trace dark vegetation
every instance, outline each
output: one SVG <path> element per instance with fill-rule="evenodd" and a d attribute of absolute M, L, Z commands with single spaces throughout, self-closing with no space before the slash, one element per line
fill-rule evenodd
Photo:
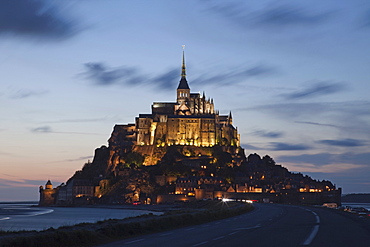
<path fill-rule="evenodd" d="M 199 201 L 185 204 L 176 210 L 171 210 L 160 216 L 155 216 L 151 214 L 120 220 L 116 220 L 112 219 L 104 221 L 100 221 L 94 224 L 88 223 L 84 223 L 73 226 L 61 227 L 57 229 L 51 228 L 41 232 L 19 232 L 15 233 L 9 232 L 1 232 L 0 242 L 0 246 L 9 247 L 21 246 L 34 247 L 53 246 L 57 247 L 68 246 L 91 246 L 106 243 L 139 235 L 163 231 L 208 222 L 238 215 L 253 210 L 251 204 L 233 202 L 225 203 L 218 201 Z"/>

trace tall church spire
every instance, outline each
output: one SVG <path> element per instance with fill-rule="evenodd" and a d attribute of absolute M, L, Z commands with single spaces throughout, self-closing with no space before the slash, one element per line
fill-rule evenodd
<path fill-rule="evenodd" d="M 182 69 L 180 82 L 177 89 L 190 89 L 186 79 L 186 73 L 185 58 L 184 51 L 185 45 L 181 46 L 183 47 L 182 66 Z"/>
<path fill-rule="evenodd" d="M 186 73 L 185 58 L 184 51 L 185 45 L 181 46 L 183 47 L 183 51 L 182 62 L 182 68 L 181 77 L 187 78 L 186 77 Z"/>

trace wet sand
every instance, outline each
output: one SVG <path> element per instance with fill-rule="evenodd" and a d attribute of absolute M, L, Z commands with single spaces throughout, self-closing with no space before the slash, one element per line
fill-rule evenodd
<path fill-rule="evenodd" d="M 164 208 L 148 205 L 140 205 L 136 206 L 130 205 L 114 205 L 87 207 L 32 207 L 32 205 L 14 205 L 10 204 L 6 205 L 2 204 L 0 207 L 0 230 L 6 231 L 34 230 L 39 231 L 47 229 L 51 227 L 55 228 L 83 223 L 94 223 L 98 221 L 109 219 L 120 219 L 142 215 L 151 213 L 156 215 L 163 213 L 159 211 L 166 210 Z"/>

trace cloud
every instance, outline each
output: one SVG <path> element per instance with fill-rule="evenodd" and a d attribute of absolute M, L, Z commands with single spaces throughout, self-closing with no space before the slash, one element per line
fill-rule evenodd
<path fill-rule="evenodd" d="M 59 9 L 56 5 L 51 5 L 49 1 L 31 0 L 6 0 L 0 2 L 0 35 L 12 35 L 32 37 L 36 37 L 46 39 L 58 39 L 71 37 L 78 32 L 76 21 L 70 19 L 66 14 L 61 12 L 62 8 Z M 62 10 L 66 10 L 65 6 Z"/>
<path fill-rule="evenodd" d="M 62 119 L 54 121 L 47 121 L 43 123 L 75 123 L 92 122 L 98 122 L 107 120 L 107 118 L 92 118 L 90 119 Z"/>
<path fill-rule="evenodd" d="M 260 105 L 244 108 L 239 108 L 232 111 L 254 111 L 265 112 L 265 113 L 277 115 L 285 119 L 289 118 L 294 118 L 294 117 L 298 118 L 302 116 L 307 115 L 318 114 L 322 112 L 329 111 L 329 105 L 324 103 L 280 103 Z"/>
<path fill-rule="evenodd" d="M 209 10 L 222 16 L 228 20 L 236 24 L 245 28 L 258 27 L 273 29 L 281 31 L 281 28 L 286 27 L 296 27 L 315 26 L 320 25 L 328 21 L 332 17 L 332 12 L 327 12 L 312 10 L 310 11 L 308 7 L 298 6 L 290 4 L 276 5 L 278 4 L 271 4 L 264 8 L 257 10 L 252 10 L 249 6 L 245 7 L 239 4 L 231 3 L 224 4 L 214 5 L 208 9 Z"/>
<path fill-rule="evenodd" d="M 53 132 L 50 126 L 42 126 L 34 128 L 33 129 L 32 127 L 31 132 L 36 133 L 53 133 Z"/>
<path fill-rule="evenodd" d="M 250 150 L 260 150 L 265 148 L 260 148 L 256 146 L 249 144 L 244 143 L 240 145 L 245 149 Z"/>
<path fill-rule="evenodd" d="M 12 94 L 11 97 L 13 99 L 22 99 L 32 97 L 41 96 L 47 93 L 48 91 L 41 90 L 37 91 L 26 89 L 21 89 Z"/>
<path fill-rule="evenodd" d="M 364 27 L 370 27 L 370 9 L 366 11 L 363 15 L 361 19 L 362 25 Z"/>
<path fill-rule="evenodd" d="M 0 156 L 16 157 L 23 157 L 19 155 L 20 154 L 14 153 L 4 152 L 0 151 Z"/>
<path fill-rule="evenodd" d="M 279 102 L 263 105 L 234 109 L 233 112 L 249 112 L 256 111 L 260 114 L 264 114 L 266 118 L 273 119 L 275 118 L 284 121 L 288 124 L 295 122 L 313 125 L 320 127 L 322 126 L 326 128 L 328 127 L 335 128 L 343 133 L 347 133 L 346 136 L 342 136 L 343 139 L 347 138 L 360 139 L 369 139 L 370 127 L 369 119 L 370 119 L 370 101 L 345 101 L 343 102 L 323 102 L 301 103 L 292 102 L 290 103 L 279 103 Z M 347 145 L 361 145 L 365 143 L 354 142 L 350 143 L 346 142 Z M 325 142 L 322 144 L 340 144 L 336 142 Z M 320 123 L 324 118 L 326 123 Z M 324 129 L 321 128 L 320 131 Z"/>
<path fill-rule="evenodd" d="M 312 148 L 308 146 L 303 144 L 293 144 L 278 142 L 270 142 L 269 145 L 270 146 L 268 149 L 268 150 L 275 151 L 286 151 L 291 150 L 289 151 L 302 150 L 308 150 Z"/>
<path fill-rule="evenodd" d="M 150 85 L 161 89 L 170 90 L 175 89 L 177 85 L 176 82 L 180 80 L 180 69 L 169 69 L 161 74 L 151 77 L 141 71 L 137 68 L 124 66 L 118 67 L 109 67 L 100 62 L 91 62 L 83 64 L 85 71 L 81 74 L 85 79 L 92 80 L 95 85 L 107 86 L 116 85 L 134 86 L 145 85 Z M 255 66 L 232 69 L 223 72 L 206 74 L 204 73 L 200 76 L 192 80 L 192 84 L 197 84 L 228 85 L 238 83 L 243 79 L 252 78 L 273 74 L 277 71 L 275 68 L 265 65 L 255 65 Z"/>
<path fill-rule="evenodd" d="M 366 116 L 370 116 L 370 101 L 348 101 L 344 102 L 325 102 L 303 103 L 280 103 L 261 105 L 245 108 L 240 108 L 233 111 L 247 111 L 256 110 L 260 112 L 265 112 L 271 114 L 277 115 L 285 119 L 287 118 L 292 119 L 298 118 L 301 119 L 306 116 L 316 116 L 322 114 L 337 114 L 341 116 L 346 115 L 346 119 L 349 116 L 354 116 L 350 119 L 353 119 L 357 116 L 365 117 Z"/>
<path fill-rule="evenodd" d="M 330 15 L 329 13 L 314 13 L 300 7 L 289 5 L 283 5 L 281 6 L 269 7 L 261 11 L 254 16 L 256 24 L 272 26 L 276 27 L 287 26 L 308 26 L 317 25 L 322 23 L 326 21 Z"/>
<path fill-rule="evenodd" d="M 41 127 L 31 128 L 30 131 L 34 133 L 50 134 L 48 133 L 59 134 L 71 134 L 88 135 L 101 135 L 103 134 L 94 133 L 76 132 L 71 132 L 55 131 L 49 126 L 39 126 Z"/>
<path fill-rule="evenodd" d="M 349 152 L 345 153 L 338 154 L 326 153 L 311 154 L 293 155 L 288 155 L 276 157 L 279 162 L 300 163 L 312 164 L 316 166 L 321 166 L 331 164 L 345 163 L 349 164 L 362 165 L 366 165 L 370 168 L 370 153 L 351 153 Z"/>
<path fill-rule="evenodd" d="M 312 125 L 323 126 L 337 128 L 341 128 L 340 126 L 331 124 L 325 124 L 313 122 L 305 121 L 293 121 L 296 123 L 307 124 Z"/>
<path fill-rule="evenodd" d="M 317 166 L 313 164 L 303 164 L 289 163 L 285 163 L 284 166 L 288 167 L 289 170 L 295 172 L 299 172 L 320 173 L 341 173 L 353 170 L 354 169 L 359 169 L 364 167 L 362 165 L 348 164 L 337 163 L 335 164 L 329 164 L 321 166 Z"/>
<path fill-rule="evenodd" d="M 37 188 L 37 186 L 43 185 L 47 182 L 44 180 L 38 180 L 20 179 L 16 178 L 18 177 L 12 176 L 10 177 L 14 177 L 10 179 L 0 178 L 0 188 L 15 187 L 30 187 Z"/>
<path fill-rule="evenodd" d="M 258 130 L 254 132 L 253 131 L 252 135 L 260 136 L 261 137 L 274 138 L 278 138 L 283 136 L 285 134 L 282 132 L 278 132 L 274 131 L 276 132 L 270 131 Z"/>
<path fill-rule="evenodd" d="M 210 70 L 213 73 L 205 73 L 201 76 L 192 80 L 192 84 L 199 84 L 203 85 L 207 84 L 218 85 L 228 85 L 240 83 L 240 82 L 249 78 L 254 78 L 259 77 L 276 74 L 278 69 L 266 65 L 260 64 L 261 65 L 256 65 L 249 67 L 235 68 L 231 68 L 226 71 L 222 72 L 217 72 Z"/>
<path fill-rule="evenodd" d="M 71 162 L 84 160 L 88 160 L 93 158 L 95 156 L 90 156 L 92 155 L 88 156 L 84 156 L 77 158 L 73 159 L 69 159 L 65 161 Z"/>
<path fill-rule="evenodd" d="M 331 94 L 342 91 L 346 89 L 346 86 L 342 83 L 323 82 L 325 81 L 321 82 L 318 82 L 311 86 L 303 90 L 298 91 L 284 96 L 288 99 L 297 99 L 314 97 L 322 95 L 326 95 Z"/>
<path fill-rule="evenodd" d="M 85 66 L 86 71 L 84 74 L 89 78 L 95 81 L 96 85 L 110 85 L 118 83 L 129 84 L 127 85 L 141 84 L 144 82 L 144 78 L 142 78 L 136 68 L 128 67 L 111 68 L 107 68 L 106 64 L 95 62 L 96 63 L 90 62 L 92 63 L 86 63 Z"/>
<path fill-rule="evenodd" d="M 173 83 L 177 80 L 179 80 L 179 76 L 180 74 L 178 69 L 170 69 L 170 70 L 158 76 L 153 79 L 153 83 L 159 86 L 160 88 L 165 89 L 173 89 L 178 85 L 176 85 Z"/>
<path fill-rule="evenodd" d="M 76 158 L 71 159 L 67 159 L 58 161 L 50 162 L 53 163 L 60 163 L 71 162 L 80 161 L 84 161 L 93 159 L 94 156 L 90 156 L 92 155 L 88 156 L 84 156 Z"/>
<path fill-rule="evenodd" d="M 319 143 L 331 146 L 337 146 L 350 147 L 365 146 L 365 142 L 363 140 L 349 139 L 343 139 L 339 140 L 321 140 L 316 142 Z"/>

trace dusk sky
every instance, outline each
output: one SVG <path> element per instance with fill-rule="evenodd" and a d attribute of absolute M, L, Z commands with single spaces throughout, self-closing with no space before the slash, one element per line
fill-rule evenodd
<path fill-rule="evenodd" d="M 257 153 L 262 156 L 268 154 L 278 163 L 294 172 L 300 172 L 321 180 L 330 180 L 346 193 L 370 193 L 370 0 L 254 1 L 212 1 L 208 0 L 173 1 L 65 0 L 61 1 L 1 0 L 0 8 L 0 201 L 23 200 L 38 200 L 38 187 L 50 179 L 54 186 L 66 181 L 89 160 L 93 159 L 94 149 L 106 144 L 115 124 L 133 123 L 138 113 L 150 113 L 153 101 L 172 102 L 176 100 L 176 90 L 181 74 L 182 45 L 186 45 L 185 52 L 188 82 L 192 92 L 200 92 L 213 99 L 217 110 L 224 115 L 232 111 L 234 124 L 238 129 L 246 155 Z"/>

